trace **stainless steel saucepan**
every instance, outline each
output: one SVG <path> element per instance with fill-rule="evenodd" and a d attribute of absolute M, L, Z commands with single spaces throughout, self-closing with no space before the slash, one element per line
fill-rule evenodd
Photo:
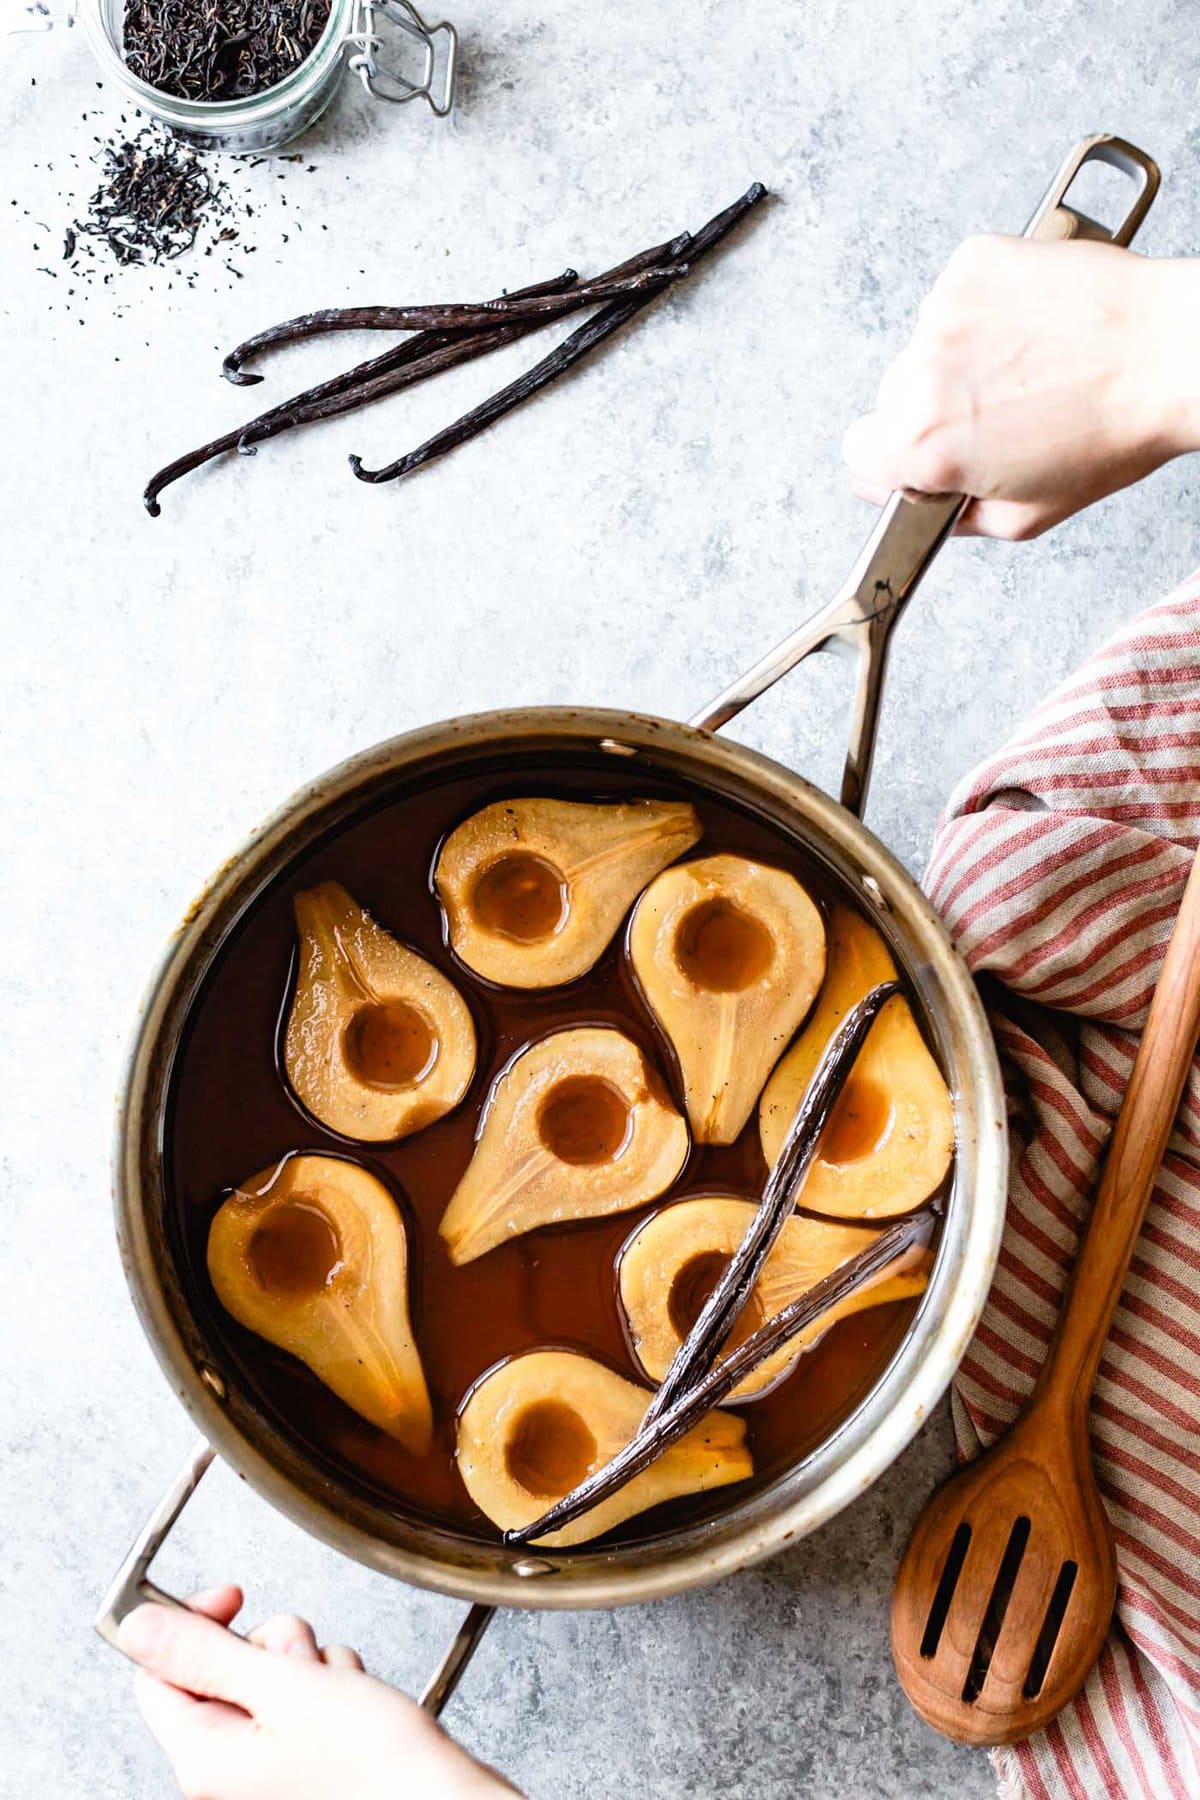
<path fill-rule="evenodd" d="M 891 630 L 966 503 L 961 496 L 892 496 L 844 588 L 826 608 L 687 724 L 610 710 L 539 708 L 462 718 L 405 733 L 340 765 L 296 795 L 262 827 L 206 888 L 169 944 L 146 999 L 120 1102 L 115 1159 L 116 1224 L 125 1270 L 138 1315 L 168 1378 L 204 1436 L 139 1537 L 102 1606 L 96 1628 L 112 1643 L 123 1616 L 145 1598 L 177 1605 L 148 1576 L 152 1559 L 213 1457 L 219 1455 L 282 1512 L 329 1544 L 392 1576 L 472 1603 L 462 1628 L 421 1699 L 436 1714 L 454 1687 L 494 1607 L 605 1607 L 647 1601 L 711 1582 L 761 1560 L 822 1524 L 868 1487 L 905 1447 L 946 1389 L 978 1323 L 997 1256 L 1005 1203 L 1006 1149 L 1004 1100 L 994 1047 L 977 993 L 945 930 L 915 882 L 861 822 Z M 914 991 L 953 1095 L 957 1151 L 941 1238 L 926 1292 L 901 1347 L 869 1394 L 827 1441 L 764 1489 L 728 1501 L 713 1518 L 636 1543 L 556 1554 L 471 1541 L 410 1518 L 350 1485 L 343 1486 L 267 1418 L 232 1378 L 189 1295 L 166 1234 L 165 1117 L 172 1066 L 194 1001 L 218 951 L 255 899 L 321 836 L 402 784 L 510 766 L 514 752 L 624 759 L 654 776 L 674 776 L 763 815 L 863 903 Z M 857 657 L 858 675 L 840 803 L 773 761 L 714 733 L 807 655 L 830 647 Z M 1068 157 L 1033 217 L 1027 235 L 1131 240 L 1154 198 L 1160 175 L 1150 158 L 1120 139 L 1096 136 Z M 1134 186 L 1121 223 L 1109 231 L 1067 203 L 1068 190 L 1085 164 L 1108 163 Z"/>

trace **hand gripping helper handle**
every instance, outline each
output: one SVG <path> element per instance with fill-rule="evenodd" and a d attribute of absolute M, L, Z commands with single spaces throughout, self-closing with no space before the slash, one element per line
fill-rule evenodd
<path fill-rule="evenodd" d="M 182 1469 L 138 1535 L 106 1595 L 94 1622 L 96 1632 L 115 1648 L 120 1649 L 119 1628 L 123 1619 L 141 1603 L 152 1602 L 186 1611 L 184 1603 L 154 1583 L 149 1576 L 151 1563 L 214 1459 L 215 1451 L 203 1438 L 197 1442 Z M 419 1696 L 420 1705 L 436 1719 L 453 1693 L 496 1609 L 490 1605 L 473 1604 L 465 1615 L 456 1636 Z"/>

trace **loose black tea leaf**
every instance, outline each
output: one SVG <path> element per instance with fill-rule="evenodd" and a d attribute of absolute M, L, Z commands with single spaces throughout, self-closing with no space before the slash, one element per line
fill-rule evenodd
<path fill-rule="evenodd" d="M 75 222 L 75 233 L 100 240 L 120 264 L 160 263 L 173 260 L 191 250 L 210 218 L 226 216 L 232 203 L 226 183 L 215 177 L 197 151 L 168 132 L 148 125 L 131 140 L 103 145 L 97 160 L 102 180 L 88 200 L 86 217 Z M 72 235 L 71 253 L 77 246 Z"/>
<path fill-rule="evenodd" d="M 245 161 L 219 157 L 186 142 L 158 122 L 144 122 L 137 112 L 116 116 L 105 134 L 91 130 L 81 152 L 65 146 L 57 195 L 64 218 L 53 226 L 23 208 L 23 215 L 37 231 L 31 248 L 40 261 L 48 249 L 61 267 L 45 270 L 53 279 L 61 271 L 71 283 L 57 309 L 70 314 L 87 305 L 87 292 L 108 289 L 115 319 L 125 316 L 130 281 L 140 292 L 190 290 L 240 279 L 243 271 L 225 256 L 239 260 L 255 252 L 249 220 L 265 212 L 251 198 L 255 184 Z M 98 110 L 84 110 L 83 125 L 105 117 Z M 58 236 L 61 252 L 43 243 L 43 235 Z M 268 190 L 268 209 L 279 203 L 274 188 Z M 194 266 L 180 269 L 181 260 Z"/>
<path fill-rule="evenodd" d="M 308 57 L 320 41 L 329 18 L 329 0 L 126 0 L 124 19 L 124 58 L 131 72 L 161 92 L 194 101 L 225 101 L 259 94 L 278 84 Z"/>

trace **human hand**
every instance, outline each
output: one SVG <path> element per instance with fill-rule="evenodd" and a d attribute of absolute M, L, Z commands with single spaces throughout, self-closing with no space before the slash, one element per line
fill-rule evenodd
<path fill-rule="evenodd" d="M 974 495 L 958 530 L 991 537 L 1029 539 L 1200 443 L 1200 259 L 1150 260 L 1111 245 L 978 236 L 961 244 L 921 307 L 912 339 L 883 376 L 875 411 L 853 423 L 843 446 L 856 492 L 880 504 L 895 488 Z"/>
<path fill-rule="evenodd" d="M 196 1596 L 187 1612 L 157 1605 L 140 1605 L 120 1626 L 120 1645 L 140 1666 L 134 1693 L 147 1724 L 169 1759 L 186 1800 L 492 1800 L 516 1790 L 459 1748 L 412 1699 L 365 1672 L 357 1653 L 342 1644 L 319 1649 L 308 1622 L 291 1616 L 272 1619 L 242 1639 L 226 1629 L 241 1608 L 243 1594 L 234 1586 Z"/>

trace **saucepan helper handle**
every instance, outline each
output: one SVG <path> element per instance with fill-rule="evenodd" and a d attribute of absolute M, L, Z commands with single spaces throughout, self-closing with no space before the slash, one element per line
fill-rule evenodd
<path fill-rule="evenodd" d="M 199 1440 L 179 1474 L 141 1530 L 104 1599 L 94 1622 L 97 1633 L 115 1648 L 120 1649 L 118 1633 L 122 1620 L 142 1602 L 152 1602 L 185 1610 L 184 1603 L 155 1584 L 149 1577 L 150 1565 L 216 1455 L 207 1441 Z M 436 1719 L 456 1688 L 495 1611 L 494 1607 L 475 1604 L 469 1608 L 453 1642 L 419 1696 L 421 1706 Z"/>
<path fill-rule="evenodd" d="M 966 495 L 925 495 L 896 492 L 889 498 L 844 586 L 834 598 L 692 719 L 693 726 L 717 731 L 806 657 L 822 649 L 839 649 L 856 656 L 858 666 L 840 798 L 846 808 L 861 815 L 870 778 L 881 698 L 892 629 L 968 503 Z M 1160 185 L 1159 169 L 1149 156 L 1123 139 L 1100 133 L 1081 142 L 1062 165 L 1036 209 L 1023 235 L 1040 239 L 1085 238 L 1128 246 L 1145 217 Z M 1083 167 L 1097 161 L 1116 169 L 1133 184 L 1134 194 L 1118 222 L 1109 228 L 1067 203 L 1067 196 Z"/>

